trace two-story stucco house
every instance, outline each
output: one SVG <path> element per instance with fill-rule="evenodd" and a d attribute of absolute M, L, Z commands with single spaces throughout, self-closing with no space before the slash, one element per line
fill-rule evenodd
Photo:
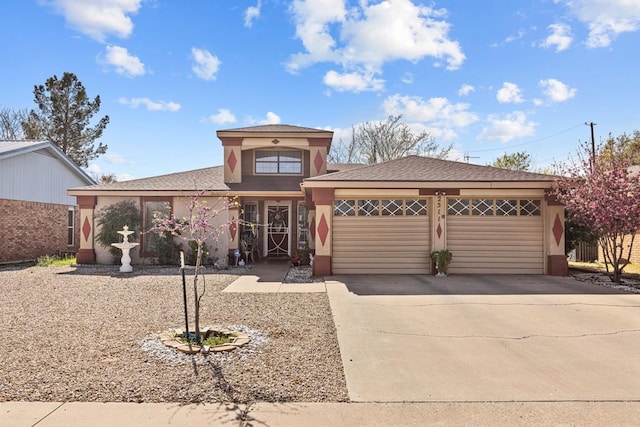
<path fill-rule="evenodd" d="M 111 262 L 107 250 L 96 246 L 94 216 L 97 210 L 122 199 L 133 199 L 140 207 L 143 223 L 148 229 L 154 210 L 173 211 L 180 217 L 186 200 L 198 190 L 206 190 L 209 197 L 234 197 L 240 207 L 225 212 L 220 223 L 231 221 L 227 238 L 210 244 L 218 256 L 226 256 L 242 246 L 242 240 L 252 241 L 261 257 L 289 257 L 297 248 L 310 247 L 314 255 L 314 275 L 366 273 L 431 273 L 430 251 L 446 248 L 454 254 L 448 271 L 453 274 L 478 273 L 567 274 L 567 262 L 564 253 L 564 208 L 547 195 L 553 181 L 551 176 L 414 156 L 372 165 L 333 165 L 326 162 L 334 134 L 330 131 L 286 125 L 266 125 L 217 131 L 224 150 L 224 162 L 221 166 L 131 181 L 69 189 L 69 194 L 76 196 L 81 210 L 81 245 L 78 257 L 80 263 Z M 140 253 L 134 256 L 134 262 L 154 254 L 154 239 L 143 236 Z"/>

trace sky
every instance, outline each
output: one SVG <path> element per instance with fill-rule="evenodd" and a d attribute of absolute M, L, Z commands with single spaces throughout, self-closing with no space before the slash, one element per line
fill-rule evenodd
<path fill-rule="evenodd" d="M 534 169 L 542 169 L 575 153 L 581 143 L 592 139 L 588 123 L 593 123 L 596 143 L 640 128 L 640 65 L 640 0 L 488 0 L 480 1 L 364 0 L 1 0 L 4 41 L 0 46 L 0 108 L 34 109 L 33 88 L 54 75 L 73 72 L 83 84 L 89 97 L 101 96 L 101 109 L 92 122 L 107 114 L 111 120 L 99 142 L 108 145 L 107 153 L 90 162 L 88 170 L 92 175 L 113 174 L 120 180 L 147 177 L 223 164 L 223 149 L 214 132 L 224 129 L 278 123 L 335 131 L 333 145 L 349 142 L 352 127 L 398 115 L 416 132 L 427 130 L 438 145 L 454 146 L 449 159 L 487 165 L 502 155 L 525 151 L 531 155 Z"/>

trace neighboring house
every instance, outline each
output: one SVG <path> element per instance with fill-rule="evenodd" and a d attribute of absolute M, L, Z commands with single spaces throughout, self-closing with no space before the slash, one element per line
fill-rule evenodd
<path fill-rule="evenodd" d="M 78 261 L 106 263 L 112 260 L 106 249 L 95 245 L 95 212 L 122 199 L 133 199 L 141 209 L 144 228 L 148 230 L 155 210 L 174 211 L 178 217 L 184 215 L 184 201 L 197 190 L 207 190 L 211 197 L 235 197 L 241 207 L 225 212 L 220 223 L 231 221 L 227 237 L 212 244 L 215 254 L 224 258 L 243 246 L 241 239 L 256 245 L 262 257 L 288 257 L 299 248 L 310 248 L 314 253 L 314 275 L 366 273 L 376 274 L 395 273 L 432 273 L 431 251 L 446 248 L 454 254 L 449 273 L 509 273 L 567 275 L 567 262 L 564 253 L 564 207 L 548 196 L 553 180 L 552 176 L 414 156 L 372 165 L 328 165 L 326 161 L 334 132 L 286 125 L 268 125 L 217 131 L 224 150 L 224 165 L 216 167 L 124 182 L 69 189 L 69 194 L 76 196 L 81 210 L 82 235 Z M 134 262 L 154 255 L 154 239 L 143 233 L 140 253 L 134 255 Z M 239 217 L 245 223 L 235 224 Z"/>
<path fill-rule="evenodd" d="M 633 239 L 633 246 L 630 253 L 629 260 L 632 264 L 636 264 L 640 265 L 640 232 L 635 234 L 635 236 Z M 634 235 L 628 234 L 623 237 L 621 244 L 623 247 L 625 256 L 628 252 L 628 249 Z M 628 168 L 628 170 L 632 175 L 636 175 L 640 174 L 640 165 L 633 165 Z M 598 261 L 605 262 L 604 252 L 600 246 L 601 245 L 597 245 L 598 257 Z"/>
<path fill-rule="evenodd" d="M 2 238 L 0 249 L 0 263 L 32 260 L 44 255 L 59 255 L 65 253 L 75 253 L 79 246 L 78 211 L 74 197 L 67 195 L 67 188 L 72 187 L 90 185 L 96 183 L 54 144 L 46 141 L 0 141 L 0 234 Z"/>

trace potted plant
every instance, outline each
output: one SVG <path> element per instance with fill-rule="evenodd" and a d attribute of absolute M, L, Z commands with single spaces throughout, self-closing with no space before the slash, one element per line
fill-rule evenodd
<path fill-rule="evenodd" d="M 433 251 L 430 256 L 433 261 L 435 261 L 437 272 L 437 276 L 446 276 L 446 272 L 448 267 L 452 259 L 452 253 L 444 248 L 443 250 Z"/>

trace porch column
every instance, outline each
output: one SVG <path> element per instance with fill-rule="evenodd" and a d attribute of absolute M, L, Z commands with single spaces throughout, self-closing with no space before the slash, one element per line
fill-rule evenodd
<path fill-rule="evenodd" d="M 76 196 L 77 203 L 80 211 L 80 243 L 78 252 L 76 258 L 78 264 L 96 264 L 96 255 L 94 247 L 94 212 L 97 201 L 97 197 L 93 196 Z"/>
<path fill-rule="evenodd" d="M 446 250 L 446 218 L 447 208 L 446 193 L 443 191 L 436 191 L 435 196 L 431 199 L 432 203 L 431 210 L 431 217 L 433 218 L 432 225 L 433 246 L 431 251 Z"/>
<path fill-rule="evenodd" d="M 334 192 L 334 188 L 312 188 L 312 200 L 315 205 L 315 252 L 313 271 L 313 276 L 324 276 L 331 275 L 332 230 L 333 206 Z"/>
<path fill-rule="evenodd" d="M 232 206 L 228 208 L 229 226 L 228 224 L 229 232 L 229 241 L 228 252 L 230 260 L 235 260 L 234 253 L 235 250 L 239 249 L 239 237 L 240 233 L 239 220 L 239 214 L 240 210 L 239 206 Z"/>
<path fill-rule="evenodd" d="M 564 206 L 550 197 L 546 197 L 547 206 L 544 221 L 546 249 L 547 257 L 546 274 L 553 276 L 568 276 L 568 263 L 565 251 L 565 233 Z"/>

